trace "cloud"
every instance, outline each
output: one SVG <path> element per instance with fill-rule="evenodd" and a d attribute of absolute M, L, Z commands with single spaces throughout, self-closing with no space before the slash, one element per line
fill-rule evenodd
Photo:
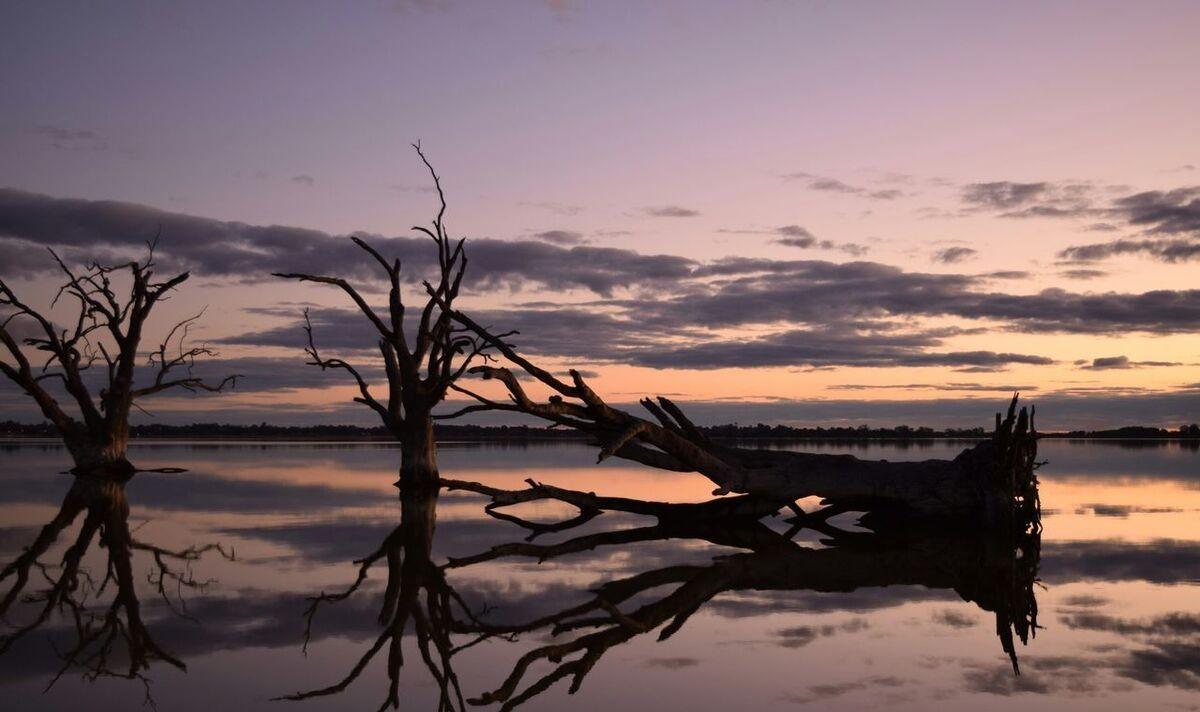
<path fill-rule="evenodd" d="M 1200 570 L 1200 543 L 1192 541 L 1158 539 L 1140 543 L 1116 540 L 1102 541 L 1063 541 L 1043 544 L 1040 570 L 1044 580 L 1050 583 L 1063 583 L 1079 581 L 1145 581 L 1158 584 L 1194 583 Z"/>
<path fill-rule="evenodd" d="M 394 191 L 404 193 L 414 192 L 427 193 L 432 193 L 436 192 L 436 187 L 425 185 L 393 184 L 388 187 Z"/>
<path fill-rule="evenodd" d="M 1094 358 L 1090 364 L 1081 365 L 1080 368 L 1086 370 L 1101 370 L 1130 369 L 1148 367 L 1170 367 L 1184 365 L 1179 362 L 1151 361 L 1131 361 L 1126 355 Z"/>
<path fill-rule="evenodd" d="M 576 216 L 585 209 L 581 206 L 550 201 L 539 201 L 537 202 L 518 202 L 519 206 L 536 208 L 560 215 L 567 216 Z"/>
<path fill-rule="evenodd" d="M 697 268 L 696 276 L 720 270 L 734 278 L 714 285 L 697 285 L 684 293 L 647 303 L 616 300 L 613 304 L 637 311 L 644 326 L 700 324 L 713 328 L 792 322 L 823 325 L 856 318 L 935 316 L 949 316 L 1004 323 L 1009 330 L 1033 333 L 1192 333 L 1200 321 L 1200 290 L 1158 290 L 1137 294 L 1126 293 L 1080 294 L 1052 288 L 1034 294 L 1020 295 L 978 291 L 979 278 L 965 275 L 907 272 L 897 267 L 872 262 L 776 261 L 733 258 Z"/>
<path fill-rule="evenodd" d="M 776 229 L 776 233 L 790 239 L 797 241 L 807 241 L 807 244 L 796 244 L 793 246 L 802 247 L 807 247 L 816 243 L 816 237 L 807 229 L 798 225 L 793 225 L 784 226 Z"/>
<path fill-rule="evenodd" d="M 1100 200 L 1097 187 L 1088 183 L 1028 183 L 995 182 L 973 184 L 966 187 L 961 196 L 968 209 L 993 211 L 1003 217 L 1055 217 L 1066 218 L 1101 216 L 1105 221 L 1090 224 L 1086 229 L 1093 231 L 1112 232 L 1123 228 L 1140 231 L 1141 237 L 1125 237 L 1110 241 L 1070 246 L 1059 252 L 1060 259 L 1078 262 L 1096 261 L 1129 254 L 1140 254 L 1168 263 L 1187 261 L 1200 258 L 1200 192 L 1200 186 L 1190 186 L 1169 190 L 1142 191 L 1117 197 L 1105 203 Z"/>
<path fill-rule="evenodd" d="M 452 6 L 450 0 L 391 0 L 387 7 L 390 11 L 402 14 L 406 14 L 410 12 L 419 12 L 423 13 L 427 12 L 438 11 L 444 12 L 450 10 Z"/>
<path fill-rule="evenodd" d="M 695 217 L 700 215 L 699 211 L 693 209 L 672 205 L 646 207 L 642 209 L 643 214 L 651 217 L 668 218 L 678 218 Z"/>
<path fill-rule="evenodd" d="M 978 255 L 978 251 L 972 248 L 959 246 L 955 246 L 936 251 L 931 257 L 933 261 L 945 264 L 957 264 L 972 259 Z"/>
<path fill-rule="evenodd" d="M 582 233 L 565 230 L 556 229 L 535 233 L 531 236 L 534 239 L 556 245 L 565 246 L 573 246 L 583 244 L 587 242 Z"/>
<path fill-rule="evenodd" d="M 804 647 L 820 637 L 836 636 L 843 633 L 850 633 L 859 632 L 871 627 L 867 620 L 857 617 L 839 624 L 829 624 L 818 626 L 806 625 L 780 630 L 777 634 L 778 644 L 784 647 L 791 648 Z"/>
<path fill-rule="evenodd" d="M 933 613 L 931 619 L 936 624 L 957 629 L 963 629 L 976 626 L 979 622 L 977 617 L 963 613 L 953 609 L 941 609 Z"/>
<path fill-rule="evenodd" d="M 1178 513 L 1186 511 L 1178 508 L 1146 507 L 1132 505 L 1089 503 L 1080 506 L 1075 510 L 1075 514 L 1086 514 L 1090 512 L 1093 516 L 1120 518 L 1127 518 L 1132 514 L 1147 514 Z"/>
<path fill-rule="evenodd" d="M 1078 262 L 1090 262 L 1102 260 L 1121 255 L 1132 254 L 1143 254 L 1163 262 L 1174 263 L 1200 258 L 1200 241 L 1192 241 L 1180 239 L 1120 239 L 1105 243 L 1093 243 L 1068 247 L 1057 253 L 1060 259 Z"/>
<path fill-rule="evenodd" d="M 660 668 L 670 670 L 676 670 L 691 667 L 698 665 L 700 661 L 696 658 L 690 657 L 669 657 L 667 658 L 651 658 L 645 661 L 645 665 L 654 668 Z"/>
<path fill-rule="evenodd" d="M 318 265 L 324 271 L 354 279 L 379 280 L 378 267 L 344 237 L 305 228 L 249 225 L 170 212 L 131 203 L 56 198 L 9 189 L 0 189 L 0 248 L 5 254 L 3 273 L 28 275 L 56 271 L 43 246 L 56 246 L 68 261 L 118 260 L 142 253 L 145 243 L 161 231 L 158 255 L 163 268 L 190 269 L 203 276 L 258 280 L 271 279 L 270 272 L 308 272 Z M 466 246 L 472 261 L 466 284 L 476 289 L 507 287 L 539 287 L 551 289 L 586 289 L 605 296 L 622 287 L 669 283 L 688 277 L 696 262 L 674 255 L 644 255 L 628 250 L 582 246 L 567 248 L 536 241 L 508 241 L 473 237 Z M 427 238 L 365 235 L 384 254 L 401 258 L 406 267 L 406 276 L 415 281 L 435 267 Z"/>
<path fill-rule="evenodd" d="M 838 243 L 828 240 L 819 240 L 806 228 L 794 224 L 775 228 L 774 233 L 782 237 L 773 241 L 777 244 L 803 249 L 817 248 L 822 249 L 836 249 L 855 256 L 861 256 L 870 249 L 865 246 L 855 243 Z"/>
<path fill-rule="evenodd" d="M 315 179 L 308 175 L 300 174 L 302 175 L 296 175 L 290 178 L 290 182 L 300 185 L 311 187 L 315 184 Z"/>
<path fill-rule="evenodd" d="M 1090 280 L 1104 277 L 1109 274 L 1103 270 L 1089 269 L 1071 269 L 1059 272 L 1059 275 L 1068 279 L 1077 280 Z"/>
<path fill-rule="evenodd" d="M 894 200 L 904 195 L 903 191 L 896 189 L 870 189 L 848 184 L 838 179 L 810 174 L 803 172 L 794 172 L 783 176 L 784 180 L 791 181 L 802 181 L 806 183 L 808 189 L 821 192 L 830 192 L 863 197 L 870 199 L 887 201 Z"/>
<path fill-rule="evenodd" d="M 1200 232 L 1200 185 L 1166 191 L 1146 191 L 1116 199 L 1113 203 L 1114 208 L 1122 213 L 1130 225 L 1141 227 L 1152 233 L 1173 235 L 1184 234 L 1194 235 Z"/>
<path fill-rule="evenodd" d="M 58 150 L 79 151 L 103 151 L 109 148 L 109 141 L 95 131 L 86 129 L 69 129 L 52 125 L 39 125 L 31 128 L 27 131 L 43 139 L 45 145 Z"/>
<path fill-rule="evenodd" d="M 1200 290 L 1158 290 L 1142 293 L 1079 294 L 1055 288 L 1021 296 L 980 290 L 983 278 L 959 274 L 925 274 L 878 263 L 728 258 L 705 263 L 673 255 L 644 255 L 630 250 L 584 246 L 564 247 L 531 240 L 517 242 L 472 237 L 467 248 L 472 260 L 467 282 L 474 289 L 516 288 L 585 289 L 606 297 L 619 289 L 638 287 L 663 293 L 661 300 L 613 300 L 603 305 L 612 311 L 638 315 L 640 329 L 696 327 L 711 328 L 777 323 L 822 325 L 851 318 L 945 316 L 999 322 L 1012 330 L 1036 333 L 1192 333 L 1200 321 Z M 0 248 L 6 252 L 5 272 L 36 275 L 53 269 L 41 246 L 56 245 L 70 258 L 106 258 L 138 253 L 162 226 L 161 261 L 211 277 L 265 279 L 271 271 L 308 271 L 314 264 L 352 279 L 378 279 L 376 266 L 343 238 L 301 228 L 225 222 L 119 202 L 60 199 L 12 190 L 0 190 Z M 413 280 L 432 269 L 433 257 L 425 238 L 368 236 L 384 254 L 400 256 Z M 715 282 L 701 281 L 718 276 L 731 278 Z"/>
<path fill-rule="evenodd" d="M 790 693 L 782 696 L 781 700 L 797 704 L 806 704 L 831 699 L 855 692 L 869 690 L 873 688 L 896 688 L 911 684 L 911 681 L 893 676 L 875 676 L 851 681 L 836 683 L 826 683 L 808 686 L 808 694 Z"/>
<path fill-rule="evenodd" d="M 995 385 L 970 382 L 951 382 L 947 383 L 872 384 L 839 384 L 826 387 L 831 390 L 868 390 L 883 389 L 916 390 L 963 391 L 988 392 L 997 393 L 1030 392 L 1038 390 L 1038 386 L 1030 385 Z"/>
<path fill-rule="evenodd" d="M 969 184 L 962 189 L 961 197 L 964 202 L 975 206 L 992 209 L 1005 210 L 1026 206 L 1047 192 L 1049 184 L 1044 182 L 1022 183 L 1007 181 L 990 182 Z"/>
<path fill-rule="evenodd" d="M 522 333 L 511 340 L 523 353 L 583 360 L 592 363 L 617 363 L 654 368 L 703 369 L 725 368 L 862 366 L 869 367 L 910 366 L 994 366 L 1018 363 L 1037 365 L 1053 364 L 1050 358 L 1035 355 L 985 351 L 934 351 L 952 331 L 896 332 L 876 329 L 874 325 L 852 324 L 783 331 L 746 339 L 715 338 L 697 325 L 659 325 L 651 331 L 637 327 L 636 314 L 611 313 L 592 308 L 567 307 L 540 309 L 481 310 L 474 317 L 504 330 L 516 329 Z M 323 350 L 373 349 L 376 340 L 369 325 L 352 310 L 320 310 L 312 313 L 316 341 Z M 298 326 L 290 325 L 224 338 L 219 343 L 244 345 L 302 347 L 304 336 Z M 579 333 L 588 333 L 589 339 L 578 339 Z"/>

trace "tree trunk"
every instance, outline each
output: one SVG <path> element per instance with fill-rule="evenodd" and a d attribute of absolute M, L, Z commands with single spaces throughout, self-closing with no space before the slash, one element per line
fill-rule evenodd
<path fill-rule="evenodd" d="M 436 440 L 434 439 L 432 418 L 427 414 L 420 417 L 409 417 L 398 434 L 401 446 L 401 457 L 400 476 L 398 484 L 402 492 L 414 494 L 431 491 L 436 492 L 439 487 Z"/>
<path fill-rule="evenodd" d="M 64 436 L 64 441 L 75 463 L 70 473 L 79 476 L 124 482 L 134 475 L 137 469 L 127 460 L 128 429 L 118 433 L 96 433 L 85 431 L 81 433 Z"/>
<path fill-rule="evenodd" d="M 492 337 L 500 352 L 557 393 L 542 404 L 531 399 L 511 370 L 489 366 L 476 366 L 470 372 L 503 382 L 510 395 L 509 404 L 474 396 L 481 403 L 469 409 L 521 412 L 590 434 L 599 449 L 599 461 L 615 456 L 660 469 L 701 474 L 717 485 L 714 495 L 745 494 L 766 505 L 795 508 L 796 500 L 815 495 L 837 510 L 867 512 L 862 521 L 871 528 L 905 526 L 924 520 L 978 527 L 1006 527 L 1016 520 L 1037 523 L 1040 506 L 1037 490 L 1036 435 L 1033 409 L 1018 408 L 1015 395 L 1005 416 L 997 412 L 993 439 L 963 451 L 955 459 L 912 462 L 865 461 L 853 456 L 734 447 L 711 439 L 667 398 L 640 401 L 658 422 L 654 423 L 608 405 L 586 383 L 578 371 L 570 370 L 573 384 L 568 384 L 530 363 Z M 487 332 L 459 314 L 459 321 L 487 337 Z"/>

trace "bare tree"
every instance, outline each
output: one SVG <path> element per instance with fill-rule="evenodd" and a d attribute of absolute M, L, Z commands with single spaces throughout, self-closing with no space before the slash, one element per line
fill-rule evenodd
<path fill-rule="evenodd" d="M 415 230 L 429 237 L 436 247 L 438 275 L 435 283 L 424 282 L 430 295 L 413 327 L 406 325 L 406 306 L 401 295 L 402 267 L 400 258 L 389 260 L 360 237 L 350 239 L 380 265 L 389 285 L 387 312 L 382 315 L 344 278 L 298 273 L 274 273 L 279 277 L 336 286 L 347 294 L 378 334 L 378 346 L 388 381 L 386 398 L 377 398 L 359 369 L 342 359 L 322 357 L 316 345 L 311 324 L 305 312 L 309 364 L 325 369 L 340 369 L 348 372 L 360 391 L 356 401 L 372 409 L 401 445 L 400 486 L 405 489 L 436 489 L 438 477 L 433 410 L 479 357 L 486 358 L 492 342 L 476 338 L 470 331 L 456 324 L 450 315 L 461 286 L 467 263 L 463 239 L 451 240 L 445 226 L 446 201 L 439 178 L 417 143 L 413 147 L 430 173 L 441 205 L 431 227 L 415 226 Z M 512 333 L 492 337 L 501 340 Z M 413 328 L 410 340 L 405 329 Z"/>
<path fill-rule="evenodd" d="M 176 323 L 156 349 L 148 355 L 139 351 L 146 324 L 154 307 L 190 277 L 186 272 L 156 282 L 154 271 L 154 243 L 150 244 L 145 261 L 111 265 L 92 263 L 77 274 L 53 250 L 49 251 L 68 280 L 58 291 L 50 307 L 65 298 L 77 302 L 77 310 L 68 327 L 59 326 L 44 312 L 38 311 L 21 300 L 8 284 L 0 279 L 0 307 L 9 312 L 0 324 L 0 340 L 13 363 L 0 361 L 0 371 L 34 399 L 44 416 L 58 429 L 74 461 L 74 474 L 121 479 L 136 471 L 126 458 L 130 413 L 139 399 L 171 389 L 218 391 L 235 384 L 237 376 L 229 376 L 212 385 L 191 372 L 197 357 L 217 355 L 210 348 L 187 346 L 188 332 L 201 315 L 193 316 Z M 142 385 L 135 384 L 135 369 L 142 358 L 153 373 L 153 382 Z M 33 334 L 20 339 L 13 334 L 15 320 L 32 320 Z M 60 396 L 46 386 L 57 382 L 74 405 L 74 416 L 59 401 Z M 128 294 L 123 296 L 119 282 L 128 281 Z M 88 371 L 94 366 L 103 368 L 103 374 Z"/>

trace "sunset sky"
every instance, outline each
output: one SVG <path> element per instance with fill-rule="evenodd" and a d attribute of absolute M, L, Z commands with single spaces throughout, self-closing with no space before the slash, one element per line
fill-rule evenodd
<path fill-rule="evenodd" d="M 467 237 L 469 294 L 461 305 L 481 322 L 522 331 L 517 347 L 550 369 L 583 368 L 597 391 L 619 404 L 650 394 L 671 395 L 704 422 L 982 426 L 1014 389 L 1038 403 L 1043 429 L 1146 423 L 1173 427 L 1200 419 L 1200 5 L 1194 2 L 966 3 L 714 2 L 409 2 L 3 3 L 0 27 L 0 276 L 32 304 L 49 304 L 58 282 L 47 244 L 74 261 L 131 257 L 161 228 L 160 269 L 190 269 L 194 277 L 160 310 L 159 327 L 207 307 L 197 338 L 221 351 L 204 371 L 247 374 L 234 393 L 148 401 L 153 418 L 165 422 L 372 423 L 341 376 L 304 366 L 300 311 L 310 305 L 319 344 L 371 370 L 375 342 L 339 292 L 276 280 L 272 270 L 345 275 L 381 301 L 380 276 L 346 236 L 364 234 L 385 253 L 403 256 L 414 281 L 426 275 L 433 247 L 409 227 L 430 222 L 437 208 L 430 180 L 409 144 L 419 140 L 444 181 L 451 234 Z M 0 419 L 41 420 L 7 381 L 0 388 Z"/>

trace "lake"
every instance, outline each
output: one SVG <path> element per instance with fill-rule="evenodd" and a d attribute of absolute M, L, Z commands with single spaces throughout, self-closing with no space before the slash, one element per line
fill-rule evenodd
<path fill-rule="evenodd" d="M 1039 550 L 1014 553 L 1011 543 L 987 537 L 920 535 L 884 542 L 868 536 L 835 543 L 819 530 L 791 531 L 783 517 L 729 530 L 654 527 L 654 519 L 605 512 L 565 531 L 535 532 L 485 513 L 480 495 L 444 492 L 432 512 L 407 503 L 405 527 L 394 485 L 399 451 L 376 444 L 140 443 L 130 449 L 139 467 L 187 467 L 186 474 L 139 473 L 127 486 L 134 603 L 153 647 L 142 679 L 87 675 L 88 670 L 127 671 L 129 655 L 120 644 L 98 659 L 102 639 L 81 652 L 47 691 L 81 634 L 76 619 L 102 630 L 113 596 L 125 595 L 114 579 L 104 586 L 107 552 L 94 541 L 80 560 L 84 570 L 66 601 L 36 621 L 57 570 L 82 523 L 77 521 L 36 564 L 8 613 L 6 634 L 30 626 L 0 658 L 0 700 L 12 710 L 130 710 L 152 701 L 162 710 L 259 709 L 378 709 L 394 693 L 403 710 L 458 708 L 456 689 L 488 710 L 515 703 L 520 710 L 929 709 L 1200 709 L 1200 452 L 1179 442 L 1041 442 L 1043 525 Z M 610 461 L 596 466 L 594 450 L 576 442 L 540 444 L 444 443 L 439 454 L 442 476 L 517 490 L 526 479 L 602 494 L 681 502 L 705 500 L 713 487 L 706 479 Z M 72 484 L 65 451 L 52 443 L 0 445 L 0 559 L 13 562 L 55 516 Z M 932 440 L 919 443 L 791 444 L 787 447 L 893 460 L 952 458 L 965 444 Z M 548 524 L 577 516 L 571 507 L 543 502 L 508 509 L 523 519 Z M 343 682 L 344 688 L 298 702 L 270 700 Z M 313 613 L 305 651 L 305 611 L 318 594 L 330 594 Z M 1035 611 L 1037 628 L 1021 643 L 1020 622 Z M 359 559 L 375 555 L 362 582 L 342 598 L 360 573 Z M 403 611 L 400 621 L 380 623 L 380 610 Z M 16 571 L 0 582 L 0 596 L 10 593 Z M 851 514 L 834 522 L 853 531 Z M 1004 645 L 1016 629 L 1012 659 Z M 374 649 L 358 675 L 354 667 Z"/>

